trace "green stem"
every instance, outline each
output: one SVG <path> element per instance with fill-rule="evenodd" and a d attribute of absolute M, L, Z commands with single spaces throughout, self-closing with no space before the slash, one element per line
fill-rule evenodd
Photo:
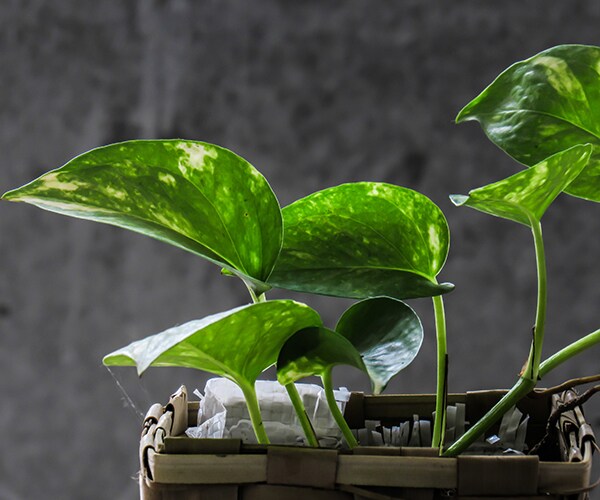
<path fill-rule="evenodd" d="M 541 226 L 540 222 L 530 218 L 535 248 L 538 282 L 538 288 L 536 316 L 532 343 L 528 359 L 519 379 L 513 387 L 507 394 L 472 427 L 452 445 L 441 454 L 444 456 L 456 456 L 466 449 L 503 416 L 505 412 L 518 403 L 520 399 L 530 392 L 535 387 L 540 375 L 540 365 L 545 328 L 547 292 L 546 265 Z"/>
<path fill-rule="evenodd" d="M 358 447 L 358 443 L 344 418 L 339 408 L 335 399 L 332 383 L 331 373 L 331 369 L 327 369 L 321 376 L 326 397 L 329 408 L 347 443 L 350 448 Z"/>
<path fill-rule="evenodd" d="M 531 220 L 531 227 L 534 239 L 538 281 L 538 292 L 535 324 L 533 334 L 533 339 L 529 357 L 526 365 L 521 376 L 537 383 L 539 376 L 539 368 L 541 360 L 543 343 L 545 331 L 546 308 L 547 298 L 547 280 L 545 256 L 541 226 L 540 222 Z"/>
<path fill-rule="evenodd" d="M 437 345 L 437 383 L 436 400 L 435 417 L 432 440 L 432 447 L 438 447 L 441 452 L 444 441 L 446 415 L 447 389 L 447 351 L 446 328 L 445 314 L 443 300 L 441 296 L 433 296 Z"/>
<path fill-rule="evenodd" d="M 523 397 L 529 393 L 535 386 L 535 382 L 524 378 L 520 378 L 510 391 L 490 410 L 473 426 L 454 443 L 441 454 L 446 457 L 452 457 L 461 453 L 465 450 L 496 422 L 513 406 Z"/>
<path fill-rule="evenodd" d="M 260 298 L 261 297 L 257 295 L 255 291 L 249 284 L 244 281 L 244 282 L 251 297 L 253 303 L 257 303 L 261 301 Z"/>
<path fill-rule="evenodd" d="M 600 343 L 600 329 L 599 329 L 572 343 L 559 351 L 540 364 L 539 375 L 541 379 L 543 377 L 548 373 L 561 364 L 576 355 L 595 345 Z"/>
<path fill-rule="evenodd" d="M 251 421 L 257 440 L 259 444 L 269 444 L 270 442 L 265 430 L 254 385 L 250 385 L 238 382 L 238 386 L 241 388 L 245 398 Z M 244 281 L 254 304 L 267 301 L 265 292 L 257 296 L 252 286 L 250 286 L 244 279 Z"/>
<path fill-rule="evenodd" d="M 269 444 L 269 439 L 265 431 L 259 406 L 254 385 L 249 385 L 246 383 L 238 383 L 239 387 L 242 389 L 246 402 L 248 408 L 251 421 L 257 440 L 259 444 Z"/>
<path fill-rule="evenodd" d="M 294 384 L 290 383 L 285 386 L 300 423 L 310 446 L 315 447 L 319 447 L 318 439 L 306 412 L 304 405 Z M 253 388 L 251 396 L 244 391 L 253 427 L 257 436 L 258 442 L 262 444 L 270 444 L 264 429 L 260 412 L 254 389 Z M 267 301 L 266 293 L 257 294 L 253 287 L 244 281 L 251 296 L 253 303 L 261 303 Z M 251 402 L 253 399 L 256 403 Z M 261 431 L 262 435 L 258 436 Z"/>
<path fill-rule="evenodd" d="M 297 389 L 294 383 L 290 383 L 285 386 L 298 418 L 308 442 L 311 447 L 319 447 L 319 442 L 301 399 Z"/>

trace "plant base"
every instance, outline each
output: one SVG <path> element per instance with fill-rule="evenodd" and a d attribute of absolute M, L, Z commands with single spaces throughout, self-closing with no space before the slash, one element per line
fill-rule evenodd
<path fill-rule="evenodd" d="M 196 418 L 198 403 L 185 401 L 181 396 L 175 405 L 171 401 L 164 413 L 161 405 L 153 405 L 146 418 L 140 450 L 140 492 L 142 500 L 218 499 L 223 500 L 287 499 L 346 500 L 373 499 L 429 499 L 451 496 L 458 498 L 564 498 L 584 498 L 590 479 L 593 436 L 581 413 L 565 415 L 555 447 L 546 452 L 547 456 L 461 456 L 457 458 L 439 458 L 437 448 L 359 447 L 349 451 L 278 446 L 245 445 L 236 439 L 193 439 L 181 436 L 189 421 Z M 434 395 L 366 396 L 354 393 L 345 415 L 351 427 L 362 426 L 365 420 L 381 420 L 383 424 L 393 424 L 414 414 L 429 415 L 435 406 Z M 528 439 L 530 446 L 542 437 L 551 408 L 551 398 L 524 398 L 519 405 L 520 410 L 530 415 Z M 464 402 L 467 409 L 467 420 L 473 421 L 501 398 L 502 390 L 449 395 L 449 404 Z M 581 451 L 580 456 L 571 454 L 565 443 L 576 443 Z"/>

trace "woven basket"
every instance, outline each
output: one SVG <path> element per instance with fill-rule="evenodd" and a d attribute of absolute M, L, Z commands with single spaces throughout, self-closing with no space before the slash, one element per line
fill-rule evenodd
<path fill-rule="evenodd" d="M 278 446 L 246 445 L 235 439 L 191 439 L 184 436 L 189 421 L 195 422 L 199 402 L 187 402 L 185 394 L 180 392 L 164 407 L 159 404 L 153 405 L 146 416 L 140 446 L 140 492 L 142 500 L 236 500 L 275 499 L 296 500 L 429 499 L 452 496 L 456 498 L 586 498 L 589 487 L 594 437 L 579 408 L 564 414 L 559 421 L 559 438 L 549 459 L 536 456 L 461 456 L 457 458 L 439 458 L 435 448 L 359 447 L 349 451 Z M 361 428 L 366 420 L 379 420 L 384 424 L 394 425 L 417 414 L 430 415 L 435 405 L 434 395 L 404 395 L 364 396 L 360 393 L 353 393 L 344 414 L 351 427 Z M 548 418 L 558 399 L 554 397 L 524 398 L 518 405 L 521 411 L 530 415 L 527 442 L 531 446 L 543 436 Z M 448 404 L 466 403 L 467 421 L 475 421 L 503 395 L 506 391 L 484 391 L 449 395 Z"/>

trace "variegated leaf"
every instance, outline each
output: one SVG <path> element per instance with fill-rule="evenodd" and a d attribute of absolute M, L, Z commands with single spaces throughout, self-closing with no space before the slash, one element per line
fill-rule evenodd
<path fill-rule="evenodd" d="M 363 371 L 367 371 L 360 354 L 348 339 L 338 333 L 324 327 L 312 327 L 299 331 L 287 340 L 280 351 L 277 361 L 277 377 L 280 384 L 285 385 L 313 375 L 322 376 L 330 372 L 334 366 L 341 365 L 352 366 Z"/>
<path fill-rule="evenodd" d="M 454 288 L 451 284 L 438 285 L 435 278 L 444 264 L 448 252 L 449 234 L 447 223 L 440 209 L 425 196 L 412 190 L 388 184 L 369 182 L 361 182 L 334 187 L 315 193 L 293 203 L 282 210 L 284 219 L 284 244 L 275 268 L 269 280 L 270 285 L 293 290 L 342 297 L 361 298 L 385 295 L 401 298 L 424 297 L 442 294 Z"/>
<path fill-rule="evenodd" d="M 565 151 L 556 154 L 528 169 L 498 182 L 470 191 L 468 196 L 460 195 L 452 195 L 451 199 L 456 206 L 466 205 L 489 214 L 515 221 L 528 226 L 540 221 L 543 215 L 552 202 L 582 171 L 589 161 L 593 148 L 590 144 L 575 146 Z"/>
<path fill-rule="evenodd" d="M 542 52 L 524 61 L 518 62 L 507 69 L 488 87 L 459 113 L 456 121 L 478 120 L 488 137 L 497 145 L 524 165 L 531 166 L 558 152 L 579 144 L 591 143 L 595 146 L 590 162 L 577 179 L 566 189 L 567 193 L 596 202 L 600 200 L 600 47 L 579 45 L 561 45 Z"/>
<path fill-rule="evenodd" d="M 322 325 L 319 314 L 304 304 L 288 300 L 275 300 L 243 306 L 175 327 L 150 337 L 135 342 L 106 356 L 103 361 L 106 366 L 136 366 L 140 376 L 149 366 L 170 366 L 194 368 L 226 377 L 245 387 L 253 385 L 257 377 L 277 360 L 278 353 L 286 340 L 300 329 Z"/>
<path fill-rule="evenodd" d="M 281 247 L 282 225 L 279 205 L 265 178 L 244 159 L 224 148 L 201 142 L 181 140 L 144 140 L 119 143 L 95 149 L 75 158 L 62 167 L 46 174 L 30 183 L 3 196 L 6 200 L 27 202 L 57 213 L 111 224 L 151 236 L 202 256 L 241 276 L 260 290 L 267 288 L 263 283 L 269 276 Z"/>

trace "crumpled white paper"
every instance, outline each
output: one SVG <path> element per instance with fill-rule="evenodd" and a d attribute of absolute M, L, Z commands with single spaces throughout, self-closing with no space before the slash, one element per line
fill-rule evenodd
<path fill-rule="evenodd" d="M 242 391 L 237 385 L 225 378 L 214 378 L 207 381 L 203 395 L 197 390 L 193 392 L 201 398 L 198 419 L 198 426 L 189 428 L 186 432 L 188 436 L 198 438 L 240 438 L 245 443 L 256 443 L 256 439 Z M 304 434 L 286 390 L 277 381 L 257 381 L 255 386 L 265 429 L 272 444 L 302 445 L 306 444 Z M 322 447 L 323 446 L 337 446 L 341 438 L 341 433 L 329 411 L 323 389 L 317 385 L 309 384 L 295 384 Z M 351 393 L 344 387 L 334 392 L 336 400 L 342 412 Z"/>

